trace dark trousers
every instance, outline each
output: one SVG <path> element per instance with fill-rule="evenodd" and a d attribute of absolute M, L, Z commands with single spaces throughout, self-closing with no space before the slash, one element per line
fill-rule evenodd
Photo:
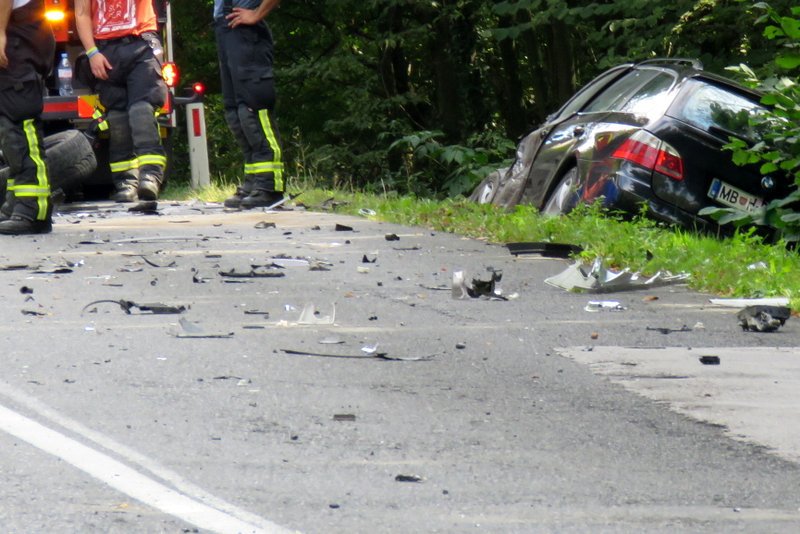
<path fill-rule="evenodd" d="M 5 216 L 16 215 L 29 220 L 46 221 L 50 216 L 50 188 L 43 144 L 40 117 L 43 107 L 43 79 L 51 72 L 55 48 L 55 42 L 49 26 L 42 18 L 43 6 L 41 0 L 34 0 L 28 4 L 13 11 L 7 30 L 7 43 L 6 52 L 9 62 L 8 68 L 0 70 L 0 147 L 10 168 L 10 175 L 7 186 L 7 196 L 1 210 Z"/>
<path fill-rule="evenodd" d="M 113 180 L 118 186 L 125 184 L 135 185 L 139 175 L 147 174 L 160 184 L 166 167 L 166 154 L 161 142 L 155 112 L 166 103 L 167 89 L 162 77 L 160 61 L 153 52 L 154 47 L 161 47 L 155 34 L 149 33 L 142 36 L 132 36 L 98 42 L 98 48 L 112 65 L 108 80 L 97 80 L 96 88 L 101 102 L 106 109 L 109 128 L 109 157 Z"/>
<path fill-rule="evenodd" d="M 246 193 L 256 190 L 283 192 L 285 188 L 280 138 L 274 115 L 275 101 L 275 89 L 273 69 L 274 46 L 270 30 L 264 22 L 251 26 L 242 25 L 234 29 L 228 27 L 224 21 L 216 21 L 216 32 L 225 118 L 244 155 L 244 180 L 239 191 Z"/>

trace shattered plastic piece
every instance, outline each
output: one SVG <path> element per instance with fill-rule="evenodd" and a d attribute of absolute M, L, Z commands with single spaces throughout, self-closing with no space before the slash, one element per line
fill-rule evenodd
<path fill-rule="evenodd" d="M 170 263 L 162 265 L 155 262 L 149 259 L 145 255 L 135 254 L 133 256 L 139 257 L 149 265 L 153 267 L 160 268 L 171 268 L 177 265 L 175 261 L 171 261 Z"/>
<path fill-rule="evenodd" d="M 385 235 L 385 240 L 388 241 L 398 241 L 401 239 L 400 238 L 397 234 L 391 233 Z"/>
<path fill-rule="evenodd" d="M 423 481 L 423 478 L 415 475 L 408 475 L 400 474 L 395 477 L 395 481 L 400 482 L 415 483 L 419 483 Z"/>
<path fill-rule="evenodd" d="M 749 306 L 763 305 L 768 306 L 780 306 L 785 307 L 789 306 L 789 298 L 783 297 L 774 297 L 770 298 L 765 298 L 743 299 L 739 298 L 727 299 L 710 299 L 709 302 L 716 305 L 735 308 L 743 308 Z"/>
<path fill-rule="evenodd" d="M 674 275 L 666 271 L 660 271 L 648 278 L 644 278 L 638 273 L 632 273 L 627 269 L 620 271 L 609 270 L 604 266 L 601 258 L 597 258 L 590 267 L 577 261 L 560 274 L 548 278 L 544 281 L 550 285 L 570 291 L 597 293 L 631 290 L 654 287 L 684 282 L 689 278 L 689 274 L 685 273 Z"/>
<path fill-rule="evenodd" d="M 704 365 L 719 365 L 720 363 L 720 358 L 717 356 L 710 355 L 700 356 L 699 361 Z"/>
<path fill-rule="evenodd" d="M 362 216 L 366 217 L 375 216 L 377 215 L 375 211 L 371 209 L 365 208 L 361 208 L 358 213 Z"/>
<path fill-rule="evenodd" d="M 503 297 L 497 287 L 497 283 L 502 279 L 502 271 L 498 270 L 494 270 L 490 268 L 491 278 L 488 280 L 473 279 L 471 286 L 466 283 L 465 276 L 463 271 L 457 271 L 453 272 L 452 292 L 453 299 L 463 299 L 467 297 L 474 298 L 487 297 L 492 300 L 507 300 L 507 298 Z"/>
<path fill-rule="evenodd" d="M 206 333 L 203 327 L 199 324 L 180 317 L 179 324 L 182 330 L 181 332 L 171 332 L 172 335 L 177 338 L 211 339 L 224 339 L 231 338 L 235 335 L 233 332 L 225 333 Z"/>
<path fill-rule="evenodd" d="M 758 305 L 756 306 L 749 306 L 738 312 L 737 316 L 740 325 L 744 331 L 772 332 L 783 326 L 792 313 L 789 307 Z"/>
<path fill-rule="evenodd" d="M 362 352 L 366 353 L 367 354 L 374 354 L 376 353 L 378 348 L 378 344 L 376 343 L 377 344 L 369 345 L 365 346 L 361 348 Z"/>
<path fill-rule="evenodd" d="M 336 223 L 335 227 L 335 231 L 340 232 L 352 232 L 354 231 L 353 227 L 346 225 Z"/>
<path fill-rule="evenodd" d="M 337 337 L 329 337 L 319 340 L 319 344 L 344 344 L 343 340 Z"/>
<path fill-rule="evenodd" d="M 330 316 L 318 316 L 318 313 L 314 304 L 307 304 L 302 311 L 297 322 L 298 325 L 333 325 L 335 320 L 335 304 L 332 305 L 332 312 Z"/>
<path fill-rule="evenodd" d="M 375 359 L 391 361 L 428 361 L 433 359 L 436 355 L 414 357 L 416 356 L 393 356 L 386 353 L 377 352 L 373 354 L 341 354 L 319 353 L 302 350 L 280 349 L 283 352 L 290 355 L 295 355 L 319 357 L 332 358 L 355 359 Z"/>
<path fill-rule="evenodd" d="M 675 329 L 664 327 L 649 327 L 651 326 L 646 327 L 646 330 L 651 331 L 656 331 L 666 335 L 671 333 L 678 332 L 690 332 L 693 330 L 684 324 L 680 329 Z"/>
<path fill-rule="evenodd" d="M 362 263 L 371 264 L 373 264 L 377 262 L 377 255 L 373 258 L 369 258 L 365 253 L 362 258 Z"/>
<path fill-rule="evenodd" d="M 357 272 L 361 274 L 367 274 L 370 272 L 370 268 L 368 267 L 362 266 L 358 266 L 357 268 Z"/>
<path fill-rule="evenodd" d="M 535 254 L 543 257 L 558 258 L 562 258 L 566 259 L 579 254 L 583 251 L 582 247 L 576 245 L 560 243 L 538 242 L 522 242 L 520 243 L 510 243 L 506 245 L 510 253 L 517 256 L 522 255 Z"/>
<path fill-rule="evenodd" d="M 284 277 L 285 273 L 275 270 L 271 264 L 266 266 L 251 266 L 250 271 L 238 271 L 235 269 L 231 269 L 228 271 L 219 271 L 220 276 L 231 278 L 277 278 Z"/>
<path fill-rule="evenodd" d="M 355 422 L 356 420 L 356 415 L 354 414 L 334 414 L 333 419 L 334 421 L 347 422 Z"/>
<path fill-rule="evenodd" d="M 24 309 L 21 311 L 23 315 L 29 316 L 33 316 L 42 317 L 48 315 L 44 312 L 43 312 L 32 310 L 26 310 Z"/>
<path fill-rule="evenodd" d="M 88 304 L 81 310 L 81 315 L 91 306 L 102 303 L 111 303 L 119 305 L 126 314 L 131 314 L 132 309 L 138 309 L 141 313 L 162 314 L 179 314 L 184 312 L 187 308 L 183 305 L 175 306 L 158 303 L 142 304 L 138 304 L 132 301 L 122 300 L 97 300 Z"/>
<path fill-rule="evenodd" d="M 606 310 L 613 311 L 623 311 L 627 309 L 620 302 L 616 301 L 589 301 L 587 305 L 584 309 L 588 312 L 597 312 Z"/>
<path fill-rule="evenodd" d="M 276 223 L 267 221 L 260 221 L 254 225 L 255 230 L 256 229 L 263 229 L 276 228 Z"/>

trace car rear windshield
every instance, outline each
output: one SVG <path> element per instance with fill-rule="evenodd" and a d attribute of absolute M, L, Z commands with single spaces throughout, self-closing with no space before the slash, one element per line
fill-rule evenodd
<path fill-rule="evenodd" d="M 749 120 L 752 115 L 763 112 L 764 108 L 756 102 L 727 88 L 709 83 L 703 80 L 693 79 L 687 81 L 686 97 L 680 99 L 673 108 L 669 110 L 669 115 L 677 119 L 688 123 L 702 130 L 718 134 L 727 134 L 745 138 L 752 137 L 749 125 Z"/>

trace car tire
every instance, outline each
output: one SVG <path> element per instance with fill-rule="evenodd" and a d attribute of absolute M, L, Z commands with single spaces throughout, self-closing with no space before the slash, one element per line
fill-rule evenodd
<path fill-rule="evenodd" d="M 53 191 L 60 189 L 65 192 L 80 186 L 81 182 L 93 174 L 97 166 L 96 158 L 91 145 L 86 136 L 77 130 L 67 130 L 47 136 L 42 140 L 45 150 L 51 189 Z M 7 182 L 10 175 L 10 167 L 4 163 L 0 170 L 0 195 L 4 196 Z"/>
<path fill-rule="evenodd" d="M 479 185 L 475 188 L 469 198 L 469 200 L 481 204 L 490 204 L 498 192 L 500 179 L 505 169 L 494 171 L 481 181 Z"/>
<path fill-rule="evenodd" d="M 557 184 L 548 196 L 541 210 L 541 214 L 552 215 L 559 215 L 566 214 L 573 210 L 580 201 L 582 185 L 577 167 L 571 167 L 562 175 Z"/>

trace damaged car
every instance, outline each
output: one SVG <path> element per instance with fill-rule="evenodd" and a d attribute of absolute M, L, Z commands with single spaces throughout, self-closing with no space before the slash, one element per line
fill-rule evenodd
<path fill-rule="evenodd" d="M 705 72 L 699 61 L 683 59 L 655 59 L 632 64 L 619 65 L 601 74 L 582 89 L 541 125 L 521 139 L 513 166 L 493 172 L 477 186 L 470 198 L 476 202 L 493 204 L 507 208 L 519 203 L 531 204 L 545 214 L 566 214 L 579 203 L 601 201 L 606 208 L 630 214 L 638 213 L 646 204 L 648 215 L 658 220 L 691 228 L 705 228 L 716 224 L 698 213 L 706 207 L 734 208 L 745 211 L 757 210 L 771 200 L 787 197 L 793 184 L 786 176 L 761 175 L 757 166 L 741 167 L 734 164 L 731 153 L 723 149 L 732 137 L 754 142 L 748 118 L 764 111 L 759 94 L 724 77 Z"/>

